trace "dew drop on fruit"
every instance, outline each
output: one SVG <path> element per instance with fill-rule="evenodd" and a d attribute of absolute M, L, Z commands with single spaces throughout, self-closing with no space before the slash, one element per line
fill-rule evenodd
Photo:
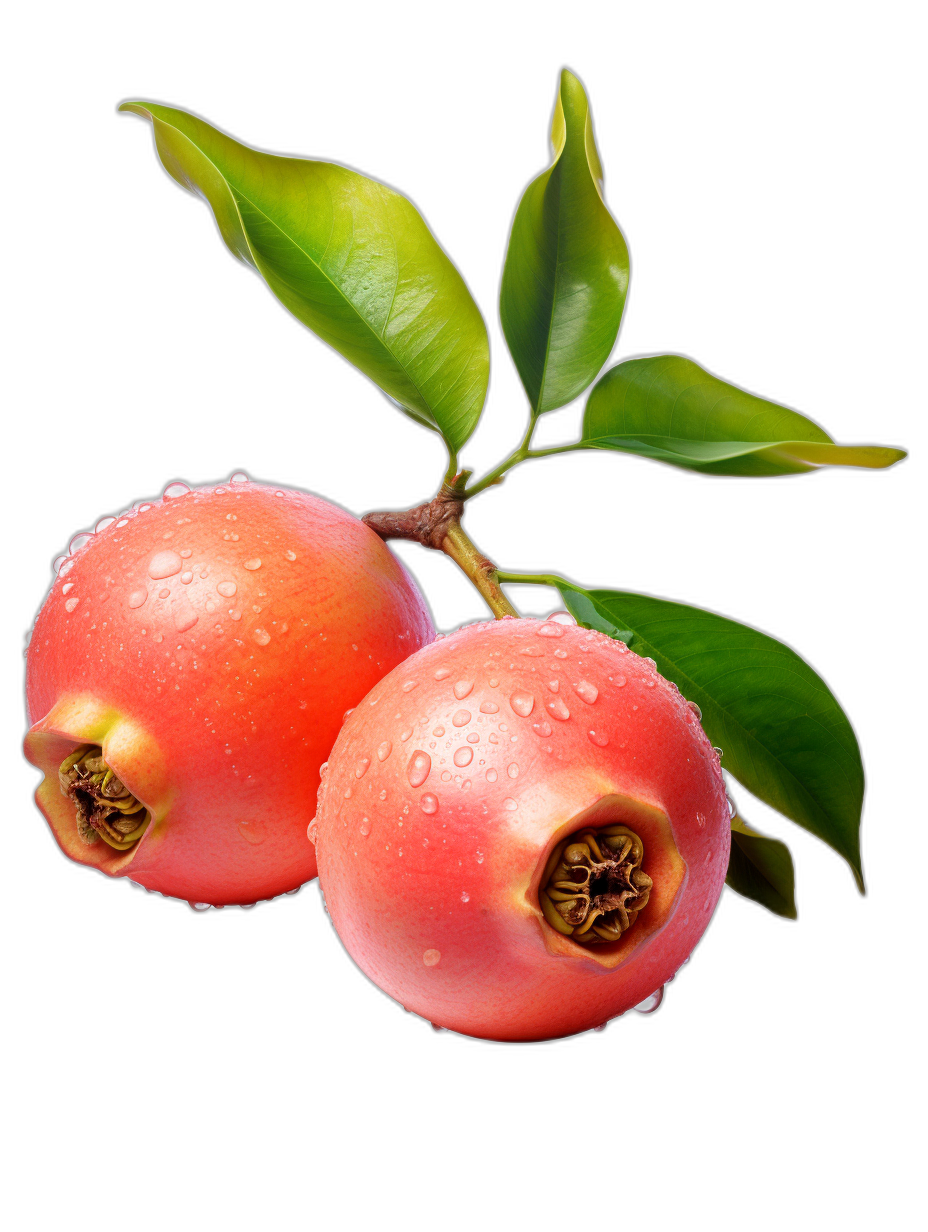
<path fill-rule="evenodd" d="M 598 689 L 592 684 L 585 680 L 581 680 L 572 686 L 576 694 L 586 703 L 591 705 L 595 703 L 599 695 Z"/>
<path fill-rule="evenodd" d="M 442 680 L 447 678 L 450 674 L 450 670 L 446 668 L 442 668 L 437 670 L 434 674 L 434 680 Z"/>
<path fill-rule="evenodd" d="M 424 793 L 420 800 L 420 807 L 423 812 L 429 815 L 435 814 L 438 810 L 439 806 L 438 798 L 433 793 Z"/>
<path fill-rule="evenodd" d="M 456 682 L 453 687 L 453 692 L 456 699 L 461 700 L 468 696 L 472 692 L 474 685 L 474 681 L 465 679 Z"/>
<path fill-rule="evenodd" d="M 267 836 L 266 826 L 264 822 L 260 820 L 240 822 L 238 828 L 241 835 L 247 842 L 253 845 L 259 845 L 264 842 Z"/>
<path fill-rule="evenodd" d="M 588 731 L 588 737 L 593 744 L 599 747 L 604 747 L 608 745 L 608 736 L 604 733 L 593 730 Z"/>
<path fill-rule="evenodd" d="M 471 713 L 464 709 L 462 709 L 455 713 L 452 720 L 453 726 L 458 727 L 458 728 L 464 726 L 471 721 Z"/>
<path fill-rule="evenodd" d="M 267 631 L 260 627 L 257 627 L 252 634 L 254 640 L 258 645 L 263 646 L 267 645 L 271 639 Z"/>
<path fill-rule="evenodd" d="M 560 624 L 552 621 L 545 621 L 536 631 L 537 636 L 553 638 L 559 638 L 563 636 L 564 630 Z"/>
<path fill-rule="evenodd" d="M 568 653 L 565 649 L 557 648 L 554 652 L 555 657 L 560 659 L 564 659 L 568 657 Z"/>
<path fill-rule="evenodd" d="M 542 721 L 532 725 L 532 730 L 539 736 L 543 738 L 549 737 L 552 733 L 552 729 L 550 725 L 547 721 Z"/>
<path fill-rule="evenodd" d="M 504 801 L 504 808 L 508 811 L 515 811 L 518 807 L 517 801 L 514 798 L 508 797 Z"/>
<path fill-rule="evenodd" d="M 188 601 L 185 598 L 183 603 L 176 601 L 172 606 L 173 623 L 176 632 L 181 633 L 185 632 L 194 626 L 198 621 L 198 616 Z"/>
<path fill-rule="evenodd" d="M 208 911 L 212 905 L 210 904 L 202 902 L 189 902 L 188 905 L 194 910 L 199 912 Z"/>
<path fill-rule="evenodd" d="M 472 744 L 475 744 L 479 743 L 480 738 L 479 733 L 473 732 L 467 735 L 467 741 Z"/>
<path fill-rule="evenodd" d="M 569 626 L 574 626 L 578 623 L 570 613 L 565 610 L 560 610 L 551 614 L 547 619 L 549 622 L 553 622 Z"/>
<path fill-rule="evenodd" d="M 431 770 L 431 759 L 428 753 L 418 749 L 412 755 L 407 766 L 407 776 L 411 786 L 415 788 L 421 786 L 427 779 Z"/>
<path fill-rule="evenodd" d="M 519 771 L 519 767 L 517 763 L 511 763 L 508 767 L 507 772 L 509 777 L 514 779 L 514 778 L 518 777 Z"/>
<path fill-rule="evenodd" d="M 439 738 L 445 734 L 445 730 L 443 726 L 439 725 L 433 729 L 432 734 L 434 736 L 439 737 Z"/>
<path fill-rule="evenodd" d="M 418 682 L 414 680 L 410 680 L 405 682 L 402 686 L 402 691 L 407 693 L 413 690 L 418 686 Z"/>
<path fill-rule="evenodd" d="M 179 553 L 183 560 L 189 559 L 192 555 L 192 549 L 182 549 Z"/>
<path fill-rule="evenodd" d="M 162 599 L 169 597 L 171 592 L 169 588 L 162 588 L 158 593 L 158 597 Z"/>
<path fill-rule="evenodd" d="M 461 903 L 466 903 L 470 901 L 470 895 L 466 891 L 462 891 L 460 898 Z"/>
<path fill-rule="evenodd" d="M 193 578 L 193 573 L 190 571 L 185 571 L 181 576 L 181 581 L 183 585 L 188 585 L 192 582 Z"/>
<path fill-rule="evenodd" d="M 218 583 L 216 588 L 218 593 L 224 597 L 230 598 L 236 594 L 237 586 L 234 581 L 223 581 Z"/>
<path fill-rule="evenodd" d="M 372 824 L 369 818 L 365 816 L 362 819 L 359 825 L 360 834 L 364 837 L 368 837 L 370 835 L 372 828 Z"/>
<path fill-rule="evenodd" d="M 62 555 L 55 558 L 52 565 L 54 573 L 58 575 L 63 572 L 65 572 L 64 567 L 67 562 L 68 564 L 68 556 Z"/>
<path fill-rule="evenodd" d="M 632 1008 L 637 1012 L 643 1014 L 649 1014 L 657 1010 L 661 1004 L 664 994 L 664 987 L 662 986 L 640 1003 Z"/>
<path fill-rule="evenodd" d="M 520 655 L 530 657 L 543 657 L 545 652 L 541 647 L 530 645 L 520 650 Z"/>
<path fill-rule="evenodd" d="M 94 536 L 92 532 L 84 532 L 77 535 L 70 541 L 69 548 L 69 553 L 73 555 L 92 540 Z"/>
<path fill-rule="evenodd" d="M 364 757 L 357 761 L 355 772 L 355 776 L 358 780 L 362 778 L 370 766 L 370 758 Z"/>
<path fill-rule="evenodd" d="M 411 728 L 404 730 L 401 734 L 401 741 L 406 743 L 413 733 Z"/>
<path fill-rule="evenodd" d="M 439 950 L 430 948 L 424 951 L 423 956 L 423 963 L 428 967 L 434 966 L 438 964 L 441 958 L 441 954 Z"/>
<path fill-rule="evenodd" d="M 705 828 L 706 822 L 706 816 L 701 812 L 696 812 L 696 818 L 697 826 L 701 829 Z"/>
<path fill-rule="evenodd" d="M 262 562 L 260 558 L 256 557 L 243 562 L 243 566 L 246 570 L 253 571 L 257 570 L 261 568 Z"/>
<path fill-rule="evenodd" d="M 149 576 L 156 581 L 173 576 L 181 571 L 183 566 L 182 559 L 176 551 L 166 550 L 155 554 L 149 563 L 148 570 Z"/>
<path fill-rule="evenodd" d="M 65 608 L 68 613 L 73 612 L 79 603 L 79 598 L 75 597 L 71 597 L 65 603 Z"/>
<path fill-rule="evenodd" d="M 392 751 L 392 743 L 389 741 L 384 741 L 378 746 L 377 755 L 379 761 L 384 762 L 390 755 Z"/>
<path fill-rule="evenodd" d="M 249 476 L 244 472 L 239 471 L 232 474 L 229 481 L 234 484 L 244 484 L 249 482 Z"/>
<path fill-rule="evenodd" d="M 68 582 L 63 585 L 61 592 L 63 595 L 67 595 L 73 588 L 74 584 L 73 582 Z"/>
<path fill-rule="evenodd" d="M 473 749 L 467 745 L 463 745 L 456 750 L 453 756 L 453 762 L 459 768 L 463 768 L 469 765 L 473 758 Z"/>
<path fill-rule="evenodd" d="M 498 773 L 496 769 L 491 768 L 486 771 L 486 778 L 488 782 L 493 783 L 497 781 L 498 777 Z"/>
<path fill-rule="evenodd" d="M 242 614 L 241 610 L 237 608 L 229 609 L 228 614 L 233 621 L 240 621 Z M 207 604 L 208 610 L 214 610 L 214 605 Z"/>
<path fill-rule="evenodd" d="M 189 486 L 180 480 L 167 486 L 162 493 L 163 497 L 169 499 L 175 499 L 185 495 L 190 492 Z"/>
<path fill-rule="evenodd" d="M 297 559 L 296 555 L 292 550 L 288 550 L 285 554 L 286 559 L 291 562 L 295 561 Z"/>
<path fill-rule="evenodd" d="M 561 698 L 557 697 L 546 703 L 546 708 L 552 716 L 560 721 L 565 721 L 570 718 L 570 712 Z"/>
<path fill-rule="evenodd" d="M 689 709 L 696 718 L 696 719 L 701 721 L 702 715 L 701 711 L 698 705 L 692 701 L 688 701 L 687 704 Z"/>
<path fill-rule="evenodd" d="M 555 678 L 547 682 L 547 686 L 550 691 L 557 693 L 559 690 L 559 680 Z"/>
<path fill-rule="evenodd" d="M 137 609 L 144 605 L 148 596 L 147 590 L 139 589 L 134 591 L 129 595 L 128 602 L 129 609 Z"/>
<path fill-rule="evenodd" d="M 525 691 L 517 690 L 510 696 L 510 703 L 511 707 L 516 714 L 524 718 L 529 716 L 534 708 L 535 700 L 534 695 Z"/>
<path fill-rule="evenodd" d="M 112 516 L 106 516 L 99 520 L 95 526 L 94 531 L 96 534 L 106 529 L 116 521 L 116 518 Z"/>
<path fill-rule="evenodd" d="M 486 701 L 481 703 L 480 708 L 480 713 L 491 714 L 499 713 L 499 706 L 492 702 Z"/>

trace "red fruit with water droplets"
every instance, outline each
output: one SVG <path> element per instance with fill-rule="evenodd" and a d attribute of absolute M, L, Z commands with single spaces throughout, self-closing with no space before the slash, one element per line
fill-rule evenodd
<path fill-rule="evenodd" d="M 113 876 L 128 876 L 153 891 L 208 904 L 250 903 L 293 889 L 315 875 L 314 851 L 305 834 L 314 810 L 320 768 L 345 716 L 383 675 L 435 636 L 425 602 L 405 570 L 376 535 L 355 518 L 313 495 L 235 482 L 218 488 L 169 487 L 166 497 L 114 521 L 81 544 L 63 565 L 35 624 L 27 655 L 27 701 L 32 727 L 25 740 L 26 754 L 46 775 L 35 796 L 65 854 Z M 75 765 L 61 764 L 78 747 L 83 752 Z"/>
<path fill-rule="evenodd" d="M 719 763 L 693 709 L 650 663 L 608 637 L 556 622 L 508 619 L 466 628 L 419 651 L 381 681 L 347 720 L 330 755 L 314 831 L 321 884 L 333 923 L 354 960 L 384 991 L 431 1022 L 471 1035 L 502 1040 L 545 1039 L 598 1026 L 654 995 L 685 961 L 705 929 L 724 883 L 729 854 L 729 811 Z"/>

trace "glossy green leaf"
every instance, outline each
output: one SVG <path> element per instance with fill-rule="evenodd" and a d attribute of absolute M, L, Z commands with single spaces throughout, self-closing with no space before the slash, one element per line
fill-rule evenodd
<path fill-rule="evenodd" d="M 858 745 L 848 719 L 822 679 L 793 650 L 765 634 L 708 611 L 639 594 L 606 590 L 585 591 L 559 579 L 550 579 L 561 591 L 567 608 L 581 624 L 621 639 L 640 655 L 654 659 L 659 671 L 701 710 L 703 727 L 715 746 L 724 750 L 722 765 L 752 793 L 830 845 L 846 859 L 863 891 L 858 835 L 865 783 Z"/>
<path fill-rule="evenodd" d="M 792 858 L 788 848 L 784 843 L 758 833 L 736 815 L 731 821 L 731 847 L 726 884 L 737 893 L 758 903 L 774 913 L 790 919 L 797 919 L 794 892 L 794 871 Z"/>
<path fill-rule="evenodd" d="M 453 450 L 460 449 L 475 428 L 485 400 L 490 368 L 485 324 L 460 274 L 438 244 L 415 207 L 399 193 L 340 165 L 315 160 L 276 156 L 243 145 L 185 111 L 146 102 L 126 102 L 122 107 L 152 121 L 159 158 L 174 179 L 209 202 L 225 243 L 236 256 L 255 267 L 281 302 L 302 322 L 378 384 L 413 419 L 442 434 Z"/>
<path fill-rule="evenodd" d="M 712 474 L 760 477 L 805 472 L 824 466 L 888 467 L 906 456 L 903 450 L 878 446 L 843 446 L 835 444 L 823 429 L 799 413 L 757 397 L 715 377 L 690 360 L 677 355 L 661 355 L 627 361 L 606 372 L 588 396 L 581 439 L 589 448 L 610 449 L 637 454 L 680 467 Z"/>
<path fill-rule="evenodd" d="M 514 218 L 501 286 L 500 311 L 504 335 L 535 414 L 558 409 L 579 395 L 595 378 L 613 348 L 623 312 L 629 277 L 628 251 L 621 232 L 602 200 L 602 169 L 593 134 L 591 114 L 583 87 L 573 74 L 563 70 L 551 135 L 553 164 L 527 187 Z"/>

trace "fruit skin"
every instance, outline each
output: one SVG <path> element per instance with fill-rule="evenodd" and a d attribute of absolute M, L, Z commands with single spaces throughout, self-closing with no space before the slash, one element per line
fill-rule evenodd
<path fill-rule="evenodd" d="M 407 573 L 378 537 L 353 516 L 315 496 L 248 483 L 233 483 L 168 497 L 112 522 L 65 562 L 37 618 L 27 653 L 27 704 L 32 727 L 25 741 L 26 756 L 48 776 L 35 796 L 64 852 L 72 858 L 171 896 L 218 905 L 253 902 L 296 888 L 316 874 L 314 851 L 305 834 L 313 814 L 319 767 L 328 754 L 345 715 L 384 674 L 435 636 L 426 603 Z M 81 742 L 100 743 L 108 765 L 153 813 L 153 823 L 135 848 L 122 853 L 100 841 L 89 847 L 77 838 L 73 805 L 58 791 L 57 766 Z"/>
<path fill-rule="evenodd" d="M 606 636 L 548 621 L 506 619 L 468 627 L 421 650 L 384 678 L 346 721 L 333 748 L 322 784 L 315 833 L 320 880 L 330 916 L 347 950 L 372 980 L 409 1009 L 455 1031 L 496 1040 L 534 1040 L 563 1036 L 596 1026 L 638 1004 L 674 975 L 697 943 L 721 894 L 730 850 L 729 812 L 719 761 L 688 702 L 645 660 Z M 596 805 L 601 811 L 594 824 L 622 821 L 637 831 L 646 845 L 643 869 L 655 878 L 651 901 L 621 942 L 586 949 L 558 933 L 542 918 L 537 889 L 546 858 L 560 839 L 580 828 L 578 816 Z M 429 777 L 413 788 L 408 773 L 417 752 L 430 757 Z"/>

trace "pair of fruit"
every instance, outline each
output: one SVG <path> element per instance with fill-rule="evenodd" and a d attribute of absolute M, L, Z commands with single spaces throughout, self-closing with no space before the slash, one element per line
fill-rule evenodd
<path fill-rule="evenodd" d="M 730 819 L 719 763 L 694 710 L 651 664 L 606 636 L 552 621 L 502 619 L 437 639 L 424 600 L 406 572 L 371 529 L 319 498 L 242 481 L 209 489 L 172 485 L 161 498 L 78 537 L 39 615 L 27 653 L 28 756 L 46 775 L 36 796 L 61 848 L 75 860 L 198 904 L 246 904 L 294 889 L 318 872 L 329 912 L 346 947 L 364 971 L 401 1003 L 444 1027 L 496 1039 L 545 1039 L 597 1026 L 653 995 L 684 962 L 705 928 L 725 881 Z"/>

